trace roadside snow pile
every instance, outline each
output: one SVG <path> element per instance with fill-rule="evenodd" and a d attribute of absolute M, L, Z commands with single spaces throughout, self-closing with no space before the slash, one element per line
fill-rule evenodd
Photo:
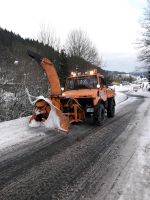
<path fill-rule="evenodd" d="M 127 92 L 130 94 L 132 94 L 137 96 L 141 96 L 141 95 L 146 97 L 150 97 L 150 91 L 148 91 L 149 87 L 150 87 L 148 82 L 143 82 L 140 86 L 136 84 L 132 84 L 131 87 L 132 87 L 130 91 Z"/>
<path fill-rule="evenodd" d="M 131 85 L 124 85 L 126 86 L 121 85 L 117 86 L 119 85 L 113 85 L 115 86 L 111 86 L 111 88 L 118 92 L 127 92 L 132 90 L 132 89 Z"/>
<path fill-rule="evenodd" d="M 116 93 L 115 99 L 116 105 L 117 105 L 124 101 L 128 99 L 127 95 L 124 93 L 130 91 L 131 90 L 131 86 L 127 86 L 119 85 L 121 86 L 113 85 L 115 86 L 110 86 L 110 88 L 115 90 L 115 95 Z"/>
<path fill-rule="evenodd" d="M 116 101 L 116 105 L 119 104 L 124 101 L 127 100 L 127 94 L 135 95 L 137 96 L 141 96 L 150 97 L 150 93 L 147 88 L 148 88 L 148 82 L 144 82 L 146 83 L 142 83 L 144 84 L 140 86 L 136 84 L 127 85 L 123 86 L 124 85 L 117 86 L 119 85 L 110 86 L 110 88 L 114 89 L 116 93 L 116 98 L 115 96 Z"/>
<path fill-rule="evenodd" d="M 124 101 L 128 99 L 127 95 L 123 93 L 119 92 L 116 92 L 115 100 L 116 104 L 117 105 Z"/>
<path fill-rule="evenodd" d="M 10 151 L 17 145 L 22 145 L 22 144 L 33 140 L 35 137 L 40 139 L 44 137 L 45 135 L 44 131 L 41 130 L 43 129 L 35 129 L 29 128 L 28 124 L 29 122 L 29 117 L 25 117 L 23 118 L 14 120 L 3 122 L 0 123 L 0 131 L 1 129 L 0 136 L 0 155 L 2 155 L 5 150 L 9 149 Z"/>
<path fill-rule="evenodd" d="M 146 99 L 144 104 L 143 104 L 138 108 L 137 113 L 137 117 L 139 120 L 134 131 L 138 137 L 137 136 L 138 146 L 136 150 L 124 169 L 117 179 L 117 182 L 110 194 L 110 199 L 129 200 L 127 199 L 134 200 L 132 199 L 141 200 L 149 200 L 150 198 L 150 191 L 149 187 L 150 181 L 150 141 L 150 110 L 146 109 L 150 106 L 150 102 L 149 99 Z M 112 197 L 115 193 L 119 194 L 119 198 L 112 198 Z M 142 110 L 143 114 L 140 114 Z"/>
<path fill-rule="evenodd" d="M 140 89 L 136 92 L 134 91 L 130 92 L 130 94 L 138 96 L 150 97 L 150 92 L 146 91 L 142 89 Z"/>

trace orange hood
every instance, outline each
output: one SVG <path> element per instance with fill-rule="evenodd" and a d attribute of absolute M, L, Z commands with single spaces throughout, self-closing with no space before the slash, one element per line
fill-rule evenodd
<path fill-rule="evenodd" d="M 96 98 L 97 94 L 97 89 L 81 89 L 79 90 L 72 90 L 63 92 L 62 96 L 66 97 L 79 98 Z"/>

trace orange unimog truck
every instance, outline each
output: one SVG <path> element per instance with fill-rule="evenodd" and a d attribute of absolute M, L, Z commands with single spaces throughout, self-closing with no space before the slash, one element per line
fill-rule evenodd
<path fill-rule="evenodd" d="M 70 78 L 69 76 L 66 80 L 65 88 L 62 88 L 63 91 L 62 96 L 65 98 L 67 98 L 75 100 L 75 102 L 79 104 L 81 109 L 83 113 L 82 116 L 83 120 L 86 118 L 92 118 L 94 123 L 98 125 L 102 125 L 104 121 L 105 117 L 105 113 L 107 112 L 107 117 L 114 117 L 115 111 L 115 91 L 111 89 L 106 87 L 106 85 L 104 85 L 104 77 L 95 69 L 84 73 L 78 72 L 79 73 L 73 72 L 72 72 Z M 79 118 L 78 118 L 72 120 L 79 121 L 80 121 L 80 116 Z M 66 110 L 66 109 L 62 110 L 65 114 Z M 61 101 L 63 105 L 63 100 L 61 97 Z M 65 106 L 62 107 L 65 108 Z"/>
<path fill-rule="evenodd" d="M 49 117 L 50 113 L 54 107 L 59 118 L 60 129 L 66 132 L 69 132 L 69 124 L 74 123 L 85 121 L 87 117 L 88 118 L 92 118 L 93 122 L 98 125 L 102 125 L 104 121 L 106 112 L 108 117 L 114 117 L 115 111 L 115 91 L 109 88 L 104 85 L 104 77 L 99 73 L 95 69 L 88 72 L 83 73 L 79 72 L 71 72 L 71 74 L 66 80 L 65 87 L 61 88 L 57 72 L 52 62 L 46 58 L 44 58 L 37 54 L 31 51 L 28 51 L 29 56 L 35 59 L 40 65 L 43 69 L 47 76 L 48 80 L 50 84 L 50 90 L 51 88 L 50 96 L 46 99 L 43 97 L 38 97 L 36 101 L 34 102 L 35 110 L 30 120 L 30 124 L 33 120 L 36 121 L 45 122 Z"/>

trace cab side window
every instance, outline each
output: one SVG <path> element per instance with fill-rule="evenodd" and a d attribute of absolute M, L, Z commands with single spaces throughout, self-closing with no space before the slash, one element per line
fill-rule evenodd
<path fill-rule="evenodd" d="M 107 88 L 106 84 L 107 86 L 106 81 L 104 78 L 99 77 L 99 81 L 100 87 L 105 87 L 106 86 Z"/>
<path fill-rule="evenodd" d="M 99 81 L 100 87 L 103 87 L 104 86 L 103 81 L 104 80 L 100 77 L 99 76 Z"/>
<path fill-rule="evenodd" d="M 103 86 L 107 86 L 107 84 L 106 81 L 107 83 L 106 79 L 102 78 L 101 79 L 101 85 Z"/>

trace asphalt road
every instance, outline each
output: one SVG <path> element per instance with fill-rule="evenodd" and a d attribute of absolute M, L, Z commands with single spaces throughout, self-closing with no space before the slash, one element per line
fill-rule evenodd
<path fill-rule="evenodd" d="M 22 200 L 35 199 L 44 200 L 67 199 L 71 200 L 82 199 L 106 199 L 107 195 L 113 187 L 119 175 L 132 157 L 137 147 L 137 135 L 133 131 L 137 124 L 135 120 L 138 107 L 146 100 L 141 96 L 135 98 L 131 101 L 120 108 L 113 119 L 106 119 L 105 124 L 101 127 L 95 127 L 86 124 L 76 125 L 72 127 L 71 134 L 65 136 L 59 133 L 47 133 L 47 137 L 37 142 L 31 142 L 7 154 L 3 154 L 0 158 L 0 200 Z"/>

